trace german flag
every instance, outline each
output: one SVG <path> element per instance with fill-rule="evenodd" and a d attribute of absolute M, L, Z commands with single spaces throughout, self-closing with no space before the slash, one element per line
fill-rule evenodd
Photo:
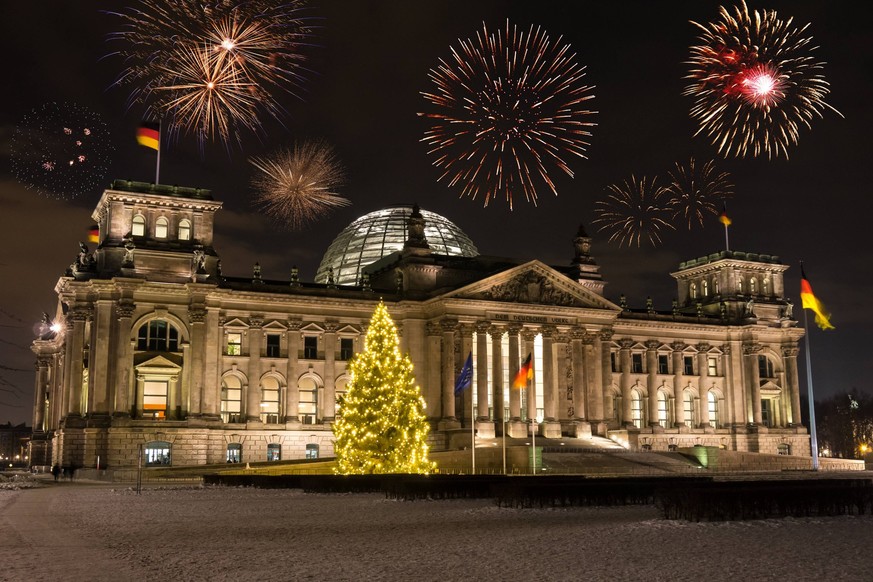
<path fill-rule="evenodd" d="M 822 330 L 835 329 L 830 320 L 830 315 L 825 309 L 823 305 L 814 294 L 810 284 L 806 276 L 802 264 L 801 267 L 801 273 L 802 277 L 801 284 L 801 296 L 803 308 L 812 310 L 815 314 L 815 322 Z"/>
<path fill-rule="evenodd" d="M 89 228 L 88 235 L 88 241 L 94 243 L 99 243 L 99 227 L 96 223 Z"/>
<path fill-rule="evenodd" d="M 533 371 L 532 354 L 529 353 L 515 377 L 512 384 L 512 388 L 517 389 L 521 389 L 526 387 L 528 382 L 533 376 Z"/>
<path fill-rule="evenodd" d="M 723 202 L 723 208 L 722 212 L 719 217 L 719 221 L 726 227 L 732 224 L 731 220 L 727 214 L 726 206 Z"/>
<path fill-rule="evenodd" d="M 155 150 L 159 150 L 159 143 L 160 137 L 159 133 L 160 125 L 158 122 L 151 122 L 143 121 L 140 125 L 137 131 L 137 142 L 141 145 L 148 147 Z"/>

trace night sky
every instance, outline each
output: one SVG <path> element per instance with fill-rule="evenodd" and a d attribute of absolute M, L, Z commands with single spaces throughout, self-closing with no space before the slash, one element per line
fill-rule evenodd
<path fill-rule="evenodd" d="M 690 46 L 698 34 L 689 20 L 705 23 L 717 18 L 719 2 L 696 1 L 548 2 L 448 1 L 314 1 L 311 14 L 320 25 L 309 63 L 313 71 L 303 101 L 282 94 L 283 123 L 265 123 L 263 135 L 246 135 L 241 148 L 209 144 L 201 151 L 190 136 L 166 145 L 162 152 L 161 183 L 208 188 L 225 204 L 217 217 L 215 245 L 225 274 L 247 276 L 258 260 L 266 278 L 287 280 L 292 266 L 299 266 L 301 279 L 311 281 L 328 243 L 354 218 L 390 204 L 415 202 L 454 221 L 473 239 L 482 254 L 541 260 L 549 264 L 567 265 L 573 256 L 572 238 L 581 222 L 594 237 L 593 253 L 607 282 L 606 296 L 614 302 L 624 292 L 631 307 L 642 307 L 650 294 L 657 309 L 668 310 L 677 288 L 669 274 L 681 261 L 724 250 L 724 232 L 716 218 L 690 232 L 680 223 L 659 248 L 618 248 L 592 227 L 593 204 L 609 185 L 632 175 L 664 175 L 677 161 L 718 159 L 719 167 L 731 173 L 736 196 L 729 202 L 731 249 L 777 255 L 789 266 L 785 286 L 800 315 L 800 259 L 816 293 L 832 313 L 836 331 L 811 333 L 816 398 L 854 387 L 868 390 L 873 366 L 865 333 L 873 329 L 873 271 L 870 267 L 870 133 L 873 128 L 873 30 L 855 2 L 752 1 L 749 9 L 774 9 L 809 29 L 832 90 L 826 101 L 846 117 L 830 112 L 803 131 L 789 159 L 721 159 L 705 137 L 694 137 L 690 98 L 682 96 Z M 154 181 L 154 152 L 136 145 L 134 136 L 144 108 L 127 104 L 128 90 L 111 87 L 123 64 L 105 39 L 121 20 L 104 12 L 126 8 L 122 2 L 5 2 L 0 36 L 5 72 L 0 111 L 0 169 L 0 422 L 32 422 L 33 356 L 28 347 L 42 312 L 55 312 L 54 284 L 76 255 L 103 187 L 86 192 L 73 201 L 60 201 L 26 190 L 11 173 L 10 144 L 15 128 L 29 111 L 47 102 L 83 105 L 99 113 L 109 126 L 114 150 L 105 185 L 115 178 Z M 471 38 L 485 24 L 497 29 L 508 19 L 519 26 L 540 25 L 571 44 L 595 89 L 590 108 L 596 111 L 588 160 L 572 159 L 573 179 L 555 173 L 559 196 L 541 192 L 537 208 L 517 198 L 513 212 L 499 199 L 486 208 L 442 184 L 421 140 L 428 123 L 415 114 L 432 109 L 419 93 L 432 88 L 426 74 L 461 39 Z M 249 156 L 265 154 L 298 138 L 323 138 L 333 144 L 347 171 L 347 184 L 339 191 L 354 203 L 298 232 L 285 231 L 256 212 L 251 203 Z"/>

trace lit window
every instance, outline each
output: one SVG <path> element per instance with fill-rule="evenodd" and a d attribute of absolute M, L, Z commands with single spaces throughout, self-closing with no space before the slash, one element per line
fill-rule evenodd
<path fill-rule="evenodd" d="M 317 406 L 317 385 L 312 378 L 308 377 L 300 380 L 298 384 L 299 396 L 298 412 L 300 419 L 303 424 L 314 424 L 316 420 Z"/>
<path fill-rule="evenodd" d="M 769 283 L 769 279 L 765 278 L 762 281 L 762 294 L 765 295 L 769 295 L 770 293 L 769 289 L 770 287 Z"/>
<path fill-rule="evenodd" d="M 335 400 L 337 408 L 341 405 L 347 393 L 347 385 L 346 380 L 342 379 L 336 381 L 335 386 Z"/>
<path fill-rule="evenodd" d="M 186 241 L 191 239 L 191 223 L 188 219 L 184 219 L 179 222 L 178 229 L 178 239 L 181 240 Z"/>
<path fill-rule="evenodd" d="M 683 359 L 683 373 L 686 375 L 694 375 L 694 366 L 693 368 L 694 360 L 694 356 L 684 356 Z"/>
<path fill-rule="evenodd" d="M 237 356 L 242 354 L 242 333 L 227 333 L 227 347 L 226 354 L 229 355 L 237 355 Z"/>
<path fill-rule="evenodd" d="M 281 445 L 276 443 L 272 443 L 267 446 L 267 462 L 277 461 L 281 460 Z"/>
<path fill-rule="evenodd" d="M 226 423 L 236 423 L 241 421 L 241 395 L 242 391 L 240 379 L 233 375 L 222 378 L 221 399 L 221 413 L 222 421 Z"/>
<path fill-rule="evenodd" d="M 155 225 L 155 237 L 161 239 L 166 239 L 168 236 L 168 221 L 165 217 L 161 217 L 156 220 Z"/>
<path fill-rule="evenodd" d="M 749 281 L 749 292 L 751 295 L 755 295 L 757 291 L 757 280 L 755 277 L 751 277 Z"/>
<path fill-rule="evenodd" d="M 790 444 L 784 443 L 780 443 L 782 444 L 777 445 L 777 454 L 780 455 L 791 455 L 791 448 Z"/>
<path fill-rule="evenodd" d="M 278 334 L 267 334 L 266 339 L 266 356 L 269 357 L 276 358 L 280 357 L 280 342 L 281 336 Z"/>
<path fill-rule="evenodd" d="M 169 442 L 163 441 L 153 441 L 146 444 L 144 450 L 144 459 L 146 466 L 169 466 L 171 463 L 171 446 Z"/>
<path fill-rule="evenodd" d="M 696 284 L 692 282 L 690 285 L 689 290 L 690 296 L 693 300 L 697 298 L 697 288 Z"/>
<path fill-rule="evenodd" d="M 642 402 L 642 395 L 636 390 L 632 390 L 631 395 L 631 421 L 636 428 L 642 428 L 643 417 Z"/>
<path fill-rule="evenodd" d="M 719 423 L 718 412 L 719 414 L 718 400 L 717 395 L 713 392 L 709 391 L 707 396 L 708 400 L 709 421 L 711 428 L 717 428 Z"/>
<path fill-rule="evenodd" d="M 304 336 L 304 359 L 317 359 L 317 337 L 313 336 Z"/>
<path fill-rule="evenodd" d="M 226 452 L 226 463 L 240 463 L 242 459 L 242 445 L 238 443 L 231 443 L 227 445 Z"/>
<path fill-rule="evenodd" d="M 701 284 L 702 294 L 702 296 L 706 297 L 709 293 L 708 288 L 708 284 L 707 280 L 704 279 Z"/>
<path fill-rule="evenodd" d="M 717 356 L 708 356 L 708 376 L 714 377 L 718 375 L 717 370 Z"/>
<path fill-rule="evenodd" d="M 668 355 L 664 354 L 658 354 L 658 374 L 669 374 L 669 359 Z"/>
<path fill-rule="evenodd" d="M 146 230 L 146 223 L 145 218 L 141 215 L 138 214 L 133 217 L 131 234 L 135 237 L 141 237 L 145 236 Z"/>
<path fill-rule="evenodd" d="M 663 391 L 659 391 L 657 396 L 658 400 L 658 422 L 663 428 L 667 428 L 668 424 L 668 402 L 667 395 Z"/>
<path fill-rule="evenodd" d="M 642 354 L 638 353 L 634 353 L 632 356 L 632 373 L 643 373 L 643 359 Z"/>
<path fill-rule="evenodd" d="M 280 387 L 278 381 L 275 377 L 265 377 L 261 383 L 261 412 L 260 416 L 263 423 L 274 424 L 279 422 L 279 399 Z"/>
<path fill-rule="evenodd" d="M 163 419 L 166 417 L 167 405 L 168 385 L 168 381 L 144 381 L 143 386 L 143 418 Z"/>
<path fill-rule="evenodd" d="M 742 294 L 744 293 L 743 279 L 740 275 L 737 278 L 737 293 Z"/>
<path fill-rule="evenodd" d="M 687 390 L 683 392 L 683 399 L 684 421 L 686 427 L 693 427 L 695 423 L 694 412 L 693 394 Z"/>
<path fill-rule="evenodd" d="M 319 459 L 319 444 L 307 444 L 305 451 L 305 459 Z"/>
<path fill-rule="evenodd" d="M 137 343 L 137 350 L 143 351 L 160 352 L 178 352 L 178 333 L 177 329 L 166 321 L 162 320 L 153 320 L 139 327 Z"/>
<path fill-rule="evenodd" d="M 347 361 L 352 359 L 353 353 L 353 338 L 340 338 L 340 360 Z"/>
<path fill-rule="evenodd" d="M 718 279 L 714 277 L 713 280 L 713 294 L 718 295 L 720 291 Z"/>

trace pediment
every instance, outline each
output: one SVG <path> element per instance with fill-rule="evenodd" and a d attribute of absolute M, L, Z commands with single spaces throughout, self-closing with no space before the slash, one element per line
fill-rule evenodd
<path fill-rule="evenodd" d="M 360 329 L 352 325 L 344 325 L 336 331 L 337 334 L 342 335 L 358 335 L 362 332 Z"/>
<path fill-rule="evenodd" d="M 444 296 L 453 298 L 569 307 L 603 309 L 621 311 L 618 306 L 541 262 L 534 260 L 491 276 L 456 290 Z"/>
<path fill-rule="evenodd" d="M 288 329 L 286 325 L 284 325 L 278 321 L 273 320 L 268 323 L 262 326 L 262 329 L 267 330 L 281 331 L 285 331 Z"/>
<path fill-rule="evenodd" d="M 769 380 L 765 381 L 761 381 L 761 385 L 760 388 L 762 392 L 771 393 L 769 394 L 777 393 L 781 392 L 781 387 Z"/>
<path fill-rule="evenodd" d="M 321 333 L 325 331 L 323 327 L 313 322 L 310 322 L 300 328 L 300 331 L 303 332 L 312 334 L 313 333 Z"/>
<path fill-rule="evenodd" d="M 225 328 L 248 328 L 249 326 L 248 322 L 244 321 L 239 318 L 235 317 L 223 323 Z"/>
<path fill-rule="evenodd" d="M 146 369 L 151 370 L 158 370 L 165 371 L 170 370 L 181 371 L 182 367 L 176 363 L 165 357 L 158 355 L 136 365 L 136 369 L 141 371 Z"/>

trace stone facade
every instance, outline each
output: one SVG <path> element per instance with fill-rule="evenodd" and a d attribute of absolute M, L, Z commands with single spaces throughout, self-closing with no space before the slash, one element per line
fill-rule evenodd
<path fill-rule="evenodd" d="M 773 256 L 723 252 L 683 263 L 677 273 L 678 299 L 671 311 L 634 310 L 603 298 L 604 283 L 583 228 L 576 235 L 574 257 L 563 267 L 487 256 L 463 257 L 434 254 L 421 237 L 365 268 L 360 286 L 304 283 L 293 273 L 288 281 L 263 280 L 256 264 L 250 279 L 224 277 L 212 240 L 213 214 L 222 206 L 206 191 L 117 181 L 103 195 L 94 214 L 101 231 L 96 251 L 85 248 L 56 286 L 59 305 L 33 346 L 37 361 L 32 457 L 87 467 L 135 465 L 141 446 L 148 464 L 195 465 L 333 456 L 331 424 L 348 381 L 347 362 L 362 346 L 367 323 L 379 300 L 384 300 L 400 330 L 402 350 L 409 352 L 433 428 L 431 445 L 441 449 L 455 431 L 468 431 L 474 415 L 480 435 L 524 436 L 533 417 L 545 438 L 608 436 L 632 448 L 666 450 L 697 445 L 718 446 L 731 450 L 809 455 L 809 436 L 801 423 L 796 344 L 803 335 L 783 294 L 784 266 Z M 470 352 L 474 363 L 474 386 L 456 398 L 453 382 Z M 519 366 L 530 353 L 535 374 L 522 390 L 510 388 Z M 420 231 L 421 214 L 414 210 L 409 221 Z"/>

